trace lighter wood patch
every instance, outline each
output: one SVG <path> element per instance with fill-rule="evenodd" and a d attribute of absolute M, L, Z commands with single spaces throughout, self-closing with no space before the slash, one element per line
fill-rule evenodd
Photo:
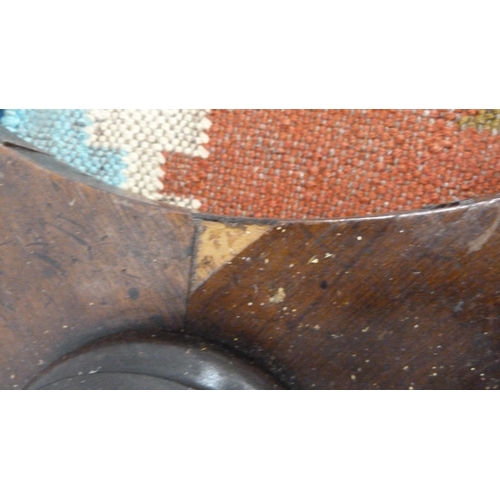
<path fill-rule="evenodd" d="M 211 221 L 200 221 L 200 231 L 197 242 L 193 276 L 191 286 L 191 293 L 195 290 L 222 266 L 228 263 L 246 248 L 271 229 L 270 226 L 260 225 L 229 225 L 224 223 Z"/>

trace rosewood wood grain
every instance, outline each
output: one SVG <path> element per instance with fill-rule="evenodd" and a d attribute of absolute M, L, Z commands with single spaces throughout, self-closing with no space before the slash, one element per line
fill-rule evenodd
<path fill-rule="evenodd" d="M 393 215 L 319 222 L 290 222 L 278 224 L 211 277 L 190 296 L 188 314 L 188 331 L 203 331 L 207 338 L 221 342 L 258 361 L 286 385 L 292 388 L 343 389 L 497 389 L 500 382 L 500 278 L 499 268 L 500 226 L 500 198 L 490 198 L 468 204 Z"/>
<path fill-rule="evenodd" d="M 68 167 L 43 154 L 28 150 L 22 146 L 9 144 L 0 148 L 0 388 L 22 388 L 45 366 L 86 343 L 108 334 L 133 328 L 182 329 L 185 317 L 194 235 L 194 223 L 189 213 L 128 196 L 85 175 L 69 171 Z"/>

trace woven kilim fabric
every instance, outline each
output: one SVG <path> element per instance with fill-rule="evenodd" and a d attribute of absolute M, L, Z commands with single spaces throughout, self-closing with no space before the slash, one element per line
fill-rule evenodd
<path fill-rule="evenodd" d="M 309 218 L 363 215 L 411 209 L 500 192 L 500 110 L 119 110 L 78 110 L 5 110 L 0 120 L 9 130 L 72 166 L 114 185 L 148 197 L 207 213 L 235 216 L 283 218 Z"/>

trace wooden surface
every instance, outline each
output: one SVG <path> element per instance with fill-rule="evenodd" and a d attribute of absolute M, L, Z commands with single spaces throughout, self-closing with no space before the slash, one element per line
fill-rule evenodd
<path fill-rule="evenodd" d="M 198 220 L 198 234 L 195 247 L 196 248 L 194 262 L 191 292 L 197 288 L 221 267 L 238 255 L 248 246 L 270 230 L 269 226 L 256 224 L 228 223 L 204 220 Z"/>
<path fill-rule="evenodd" d="M 227 347 L 271 373 L 286 387 L 309 389 L 497 389 L 500 381 L 500 198 L 492 197 L 439 208 L 384 216 L 323 221 L 270 221 L 228 219 L 198 215 L 129 195 L 75 171 L 0 130 L 0 389 L 21 389 L 47 365 L 93 340 L 128 330 L 186 333 Z"/>
<path fill-rule="evenodd" d="M 295 388 L 363 389 L 497 389 L 500 381 L 500 299 L 499 246 L 500 200 L 493 198 L 472 204 L 396 215 L 325 222 L 296 222 L 277 225 L 221 269 L 191 295 L 188 313 L 189 331 L 203 331 L 206 337 L 223 343 L 258 361 L 286 385 Z"/>
<path fill-rule="evenodd" d="M 111 333 L 134 327 L 180 329 L 184 324 L 194 232 L 194 224 L 189 214 L 118 193 L 100 184 L 83 175 L 70 173 L 64 165 L 57 165 L 49 156 L 0 145 L 0 388 L 21 388 L 48 364 L 87 342 Z"/>

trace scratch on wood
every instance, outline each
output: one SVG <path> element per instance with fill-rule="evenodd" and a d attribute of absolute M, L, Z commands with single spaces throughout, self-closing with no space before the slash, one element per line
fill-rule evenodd
<path fill-rule="evenodd" d="M 87 242 L 81 238 L 51 223 L 46 223 L 49 225 L 62 232 L 76 241 L 83 246 L 89 247 L 89 246 L 88 242 Z"/>
<path fill-rule="evenodd" d="M 56 217 L 77 226 L 83 230 L 85 230 L 85 227 L 81 224 L 77 222 L 67 218 L 60 214 L 59 213 Z"/>
<path fill-rule="evenodd" d="M 12 304 L 6 302 L 0 301 L 0 305 L 4 306 L 7 309 L 14 312 L 16 311 L 15 305 L 14 307 Z"/>
<path fill-rule="evenodd" d="M 34 252 L 30 255 L 32 255 L 38 258 L 43 261 L 65 274 L 65 272 L 57 261 L 51 258 L 44 254 L 38 252 Z"/>
<path fill-rule="evenodd" d="M 40 241 L 38 242 L 33 242 L 25 245 L 26 247 L 35 246 L 40 246 L 47 247 L 49 246 L 48 243 L 42 242 L 44 241 Z"/>
<path fill-rule="evenodd" d="M 500 223 L 500 212 L 498 212 L 495 219 L 489 228 L 485 231 L 477 238 L 468 243 L 469 249 L 468 254 L 473 252 L 478 251 L 484 246 L 494 233 Z"/>
<path fill-rule="evenodd" d="M 49 295 L 47 300 L 44 306 L 45 311 L 46 310 L 48 306 L 52 303 L 53 303 L 53 299 L 51 295 Z"/>

